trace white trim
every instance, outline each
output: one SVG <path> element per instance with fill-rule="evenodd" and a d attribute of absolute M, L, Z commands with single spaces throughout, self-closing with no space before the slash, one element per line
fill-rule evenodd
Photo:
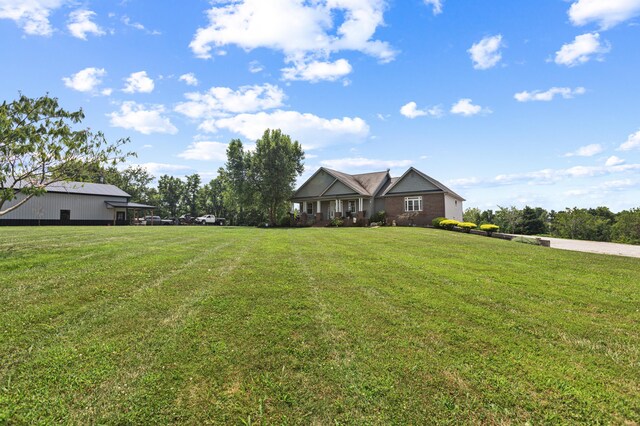
<path fill-rule="evenodd" d="M 407 212 L 423 211 L 423 203 L 422 196 L 407 196 L 409 197 L 404 197 L 404 211 Z M 411 202 L 411 209 L 409 209 L 409 202 Z M 418 207 L 417 209 L 415 208 L 416 204 L 417 201 Z"/>

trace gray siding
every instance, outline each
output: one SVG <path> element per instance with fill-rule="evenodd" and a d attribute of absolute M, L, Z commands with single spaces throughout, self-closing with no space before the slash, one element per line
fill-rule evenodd
<path fill-rule="evenodd" d="M 397 194 L 418 192 L 438 190 L 441 190 L 435 186 L 416 173 L 411 171 L 400 181 L 387 193 L 388 195 L 393 194 Z"/>
<path fill-rule="evenodd" d="M 321 171 L 303 186 L 295 195 L 296 198 L 317 197 L 336 179 L 327 173 L 321 170 Z"/>
<path fill-rule="evenodd" d="M 342 195 L 352 195 L 352 194 L 359 197 L 360 195 L 358 194 L 352 189 L 348 187 L 342 183 L 338 181 L 336 181 L 331 187 L 324 195 L 325 196 Z"/>
<path fill-rule="evenodd" d="M 380 211 L 385 210 L 385 200 L 382 198 L 376 198 L 374 202 L 373 211 L 370 212 L 369 216 L 374 213 L 376 213 Z"/>
<path fill-rule="evenodd" d="M 107 209 L 104 201 L 114 201 L 125 202 L 128 200 L 124 197 L 102 196 L 98 196 L 75 194 L 48 193 L 39 197 L 34 197 L 19 208 L 7 214 L 0 217 L 0 219 L 37 220 L 37 219 L 50 220 L 60 220 L 60 210 L 70 210 L 71 220 L 113 220 L 114 213 L 114 209 Z M 18 199 L 4 204 L 3 209 L 7 208 L 24 198 L 24 195 L 19 194 Z"/>

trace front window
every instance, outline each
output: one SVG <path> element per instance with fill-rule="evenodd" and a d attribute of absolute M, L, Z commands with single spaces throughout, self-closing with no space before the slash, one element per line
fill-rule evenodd
<path fill-rule="evenodd" d="M 405 211 L 407 212 L 418 211 L 422 211 L 422 198 L 423 197 L 420 196 L 416 197 L 405 197 Z"/>
<path fill-rule="evenodd" d="M 308 202 L 306 208 L 306 213 L 309 214 L 313 214 L 313 204 L 312 202 Z"/>
<path fill-rule="evenodd" d="M 356 206 L 355 208 L 356 203 L 355 200 L 349 200 L 348 203 L 348 212 L 355 212 L 356 210 Z"/>

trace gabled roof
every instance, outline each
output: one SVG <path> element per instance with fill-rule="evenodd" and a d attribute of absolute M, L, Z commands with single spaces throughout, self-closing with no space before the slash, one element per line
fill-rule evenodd
<path fill-rule="evenodd" d="M 367 196 L 370 195 L 366 189 L 362 187 L 362 185 L 355 179 L 353 175 L 349 175 L 345 173 L 325 168 L 322 168 L 328 173 L 333 176 L 339 181 L 355 191 L 358 194 Z"/>
<path fill-rule="evenodd" d="M 388 193 L 412 171 L 416 173 L 424 179 L 429 182 L 437 188 L 444 192 L 449 194 L 462 201 L 466 200 L 440 182 L 421 172 L 413 167 L 411 167 L 399 178 L 392 178 L 392 182 L 387 186 L 381 194 L 383 196 L 387 195 Z"/>
<path fill-rule="evenodd" d="M 377 172 L 352 175 L 324 167 L 320 167 L 314 174 L 297 189 L 293 199 L 310 182 L 321 172 L 324 172 L 335 180 L 323 189 L 323 193 L 330 189 L 337 182 L 339 182 L 352 190 L 358 195 L 366 197 L 372 197 L 378 192 L 380 187 L 385 181 L 388 171 Z M 322 194 L 318 194 L 320 197 Z"/>
<path fill-rule="evenodd" d="M 435 188 L 431 191 L 447 193 L 460 200 L 464 201 L 464 198 L 457 194 L 440 182 L 419 171 L 412 166 L 400 177 L 390 177 L 389 170 L 384 171 L 352 175 L 324 167 L 320 167 L 296 192 L 292 198 L 295 199 L 297 194 L 322 171 L 323 171 L 336 180 L 327 185 L 322 192 L 317 195 L 321 197 L 332 187 L 338 182 L 344 185 L 360 195 L 366 197 L 385 196 L 412 171 L 416 173 L 428 182 Z M 300 197 L 301 200 L 307 197 Z"/>
<path fill-rule="evenodd" d="M 323 168 L 323 169 L 335 177 L 343 183 L 353 189 L 362 196 L 374 196 L 376 191 L 382 183 L 389 172 L 387 171 L 351 175 L 331 169 Z"/>

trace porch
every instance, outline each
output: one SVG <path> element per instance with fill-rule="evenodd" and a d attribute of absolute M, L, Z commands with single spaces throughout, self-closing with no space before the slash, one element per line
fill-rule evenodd
<path fill-rule="evenodd" d="M 299 212 L 301 222 L 307 224 L 327 222 L 337 218 L 344 219 L 344 226 L 354 225 L 359 222 L 367 219 L 365 206 L 370 200 L 365 198 L 343 197 L 344 198 L 305 200 L 300 201 L 296 200 L 291 202 L 291 213 Z"/>

